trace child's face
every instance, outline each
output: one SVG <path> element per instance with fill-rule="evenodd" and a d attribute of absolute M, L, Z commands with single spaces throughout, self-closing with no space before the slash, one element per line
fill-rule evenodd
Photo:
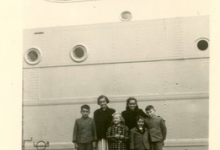
<path fill-rule="evenodd" d="M 115 125 L 119 124 L 121 120 L 119 115 L 115 115 L 113 118 L 113 121 Z"/>
<path fill-rule="evenodd" d="M 157 112 L 153 109 L 149 109 L 151 110 L 147 110 L 146 113 L 148 116 L 153 117 L 155 116 L 155 112 Z"/>
<path fill-rule="evenodd" d="M 107 103 L 105 99 L 106 98 L 103 98 L 99 100 L 99 104 L 101 107 L 101 108 L 105 109 L 107 107 Z"/>
<path fill-rule="evenodd" d="M 87 109 L 83 108 L 81 110 L 82 117 L 87 118 L 90 113 L 91 112 Z"/>
<path fill-rule="evenodd" d="M 130 110 L 134 110 L 135 109 L 137 105 L 135 101 L 136 100 L 130 100 L 128 104 L 128 106 Z"/>
<path fill-rule="evenodd" d="M 137 122 L 137 124 L 139 127 L 143 127 L 144 125 L 144 120 L 143 119 L 139 119 Z"/>

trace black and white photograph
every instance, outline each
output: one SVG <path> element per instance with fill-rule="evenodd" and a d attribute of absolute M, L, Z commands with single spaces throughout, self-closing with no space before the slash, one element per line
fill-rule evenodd
<path fill-rule="evenodd" d="M 168 0 L 166 1 L 156 0 L 45 0 L 23 0 L 22 48 L 21 61 L 21 98 L 21 150 L 28 150 L 205 150 L 209 150 L 210 108 L 210 51 L 211 47 L 210 28 L 210 1 L 205 0 L 183 1 Z"/>
<path fill-rule="evenodd" d="M 210 47 L 209 28 L 209 2 L 205 0 L 188 2 L 188 5 L 184 5 L 185 1 L 143 1 L 89 0 L 40 0 L 36 1 L 25 1 L 25 27 L 23 33 L 23 76 L 22 143 L 23 150 L 48 149 L 53 150 L 71 150 L 75 149 L 82 150 L 176 150 L 208 150 L 209 90 L 209 51 Z"/>

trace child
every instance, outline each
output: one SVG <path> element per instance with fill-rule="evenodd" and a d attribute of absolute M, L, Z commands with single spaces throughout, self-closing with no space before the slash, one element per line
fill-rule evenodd
<path fill-rule="evenodd" d="M 113 119 L 111 127 L 108 128 L 107 134 L 106 136 L 108 140 L 108 150 L 126 150 L 126 142 L 128 139 L 128 127 L 124 125 L 124 120 L 120 113 L 114 113 L 113 115 Z"/>
<path fill-rule="evenodd" d="M 97 103 L 100 107 L 100 109 L 97 109 L 94 113 L 94 119 L 97 131 L 97 150 L 107 150 L 107 144 L 106 133 L 108 129 L 111 125 L 112 118 L 112 114 L 115 113 L 115 110 L 107 106 L 110 101 L 109 100 L 106 96 L 102 95 L 98 97 L 97 102 Z"/>
<path fill-rule="evenodd" d="M 149 129 L 150 133 L 151 150 L 162 150 L 163 144 L 164 146 L 164 141 L 166 138 L 167 128 L 166 130 L 165 120 L 162 118 L 158 116 L 155 115 L 156 111 L 152 105 L 148 105 L 145 110 L 146 110 L 146 114 L 150 117 L 146 118 L 145 117 L 145 122 L 147 125 Z"/>
<path fill-rule="evenodd" d="M 137 125 L 135 128 L 131 129 L 130 134 L 130 150 L 150 150 L 149 135 L 148 137 L 149 133 L 149 132 L 144 122 L 144 118 L 140 116 L 137 119 L 136 123 Z"/>
<path fill-rule="evenodd" d="M 90 107 L 88 105 L 84 105 L 82 106 L 81 107 L 81 111 L 82 117 L 78 119 L 76 119 L 74 127 L 73 136 L 73 142 L 75 145 L 75 149 L 82 150 L 90 150 L 94 149 L 91 147 L 95 147 L 95 142 L 97 139 L 96 135 L 96 131 L 95 124 L 93 119 L 88 117 L 88 116 L 90 112 Z"/>

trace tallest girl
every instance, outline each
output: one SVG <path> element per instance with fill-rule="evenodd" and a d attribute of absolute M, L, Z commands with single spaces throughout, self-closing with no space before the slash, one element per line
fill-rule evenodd
<path fill-rule="evenodd" d="M 97 109 L 94 113 L 94 118 L 96 126 L 97 136 L 98 141 L 97 144 L 97 149 L 100 150 L 107 150 L 107 146 L 106 133 L 108 128 L 110 127 L 112 119 L 112 114 L 115 113 L 115 110 L 108 107 L 107 104 L 109 103 L 109 99 L 106 96 L 102 95 L 98 97 L 97 102 L 99 106 L 100 104 L 100 109 Z"/>
<path fill-rule="evenodd" d="M 141 117 L 146 118 L 147 116 L 143 111 L 142 109 L 139 109 L 136 98 L 132 97 L 129 97 L 127 100 L 126 106 L 126 110 L 122 112 L 122 115 L 125 121 L 125 124 L 129 129 L 130 130 L 135 127 L 136 127 L 136 119 L 141 116 Z M 127 146 L 127 150 L 131 150 L 130 149 L 129 141 L 128 140 L 126 144 Z"/>

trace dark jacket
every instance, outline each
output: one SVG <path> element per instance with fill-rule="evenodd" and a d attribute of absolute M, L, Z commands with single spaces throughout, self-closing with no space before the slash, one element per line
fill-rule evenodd
<path fill-rule="evenodd" d="M 165 124 L 165 120 L 162 118 L 158 116 L 153 117 L 155 118 L 145 118 L 145 124 L 146 122 L 148 129 L 149 127 L 150 137 L 150 141 L 153 142 L 162 142 L 166 139 L 167 129 Z"/>
<path fill-rule="evenodd" d="M 111 124 L 112 118 L 113 118 L 112 115 L 115 111 L 116 110 L 107 107 L 105 111 L 104 112 L 101 108 L 96 110 L 94 113 L 94 118 L 96 126 L 97 132 L 97 136 L 98 140 L 102 139 L 106 139 L 106 133 Z"/>
<path fill-rule="evenodd" d="M 78 143 L 90 143 L 97 140 L 95 124 L 93 119 L 92 118 L 88 118 L 84 119 L 85 118 L 78 118 L 80 119 L 76 119 L 73 132 L 73 137 L 72 141 Z"/>
<path fill-rule="evenodd" d="M 146 118 L 147 116 L 143 111 L 142 109 L 137 109 L 133 111 L 127 110 L 123 111 L 122 114 L 123 117 L 125 121 L 125 125 L 130 129 L 134 128 L 135 126 L 136 128 L 136 118 L 139 116 L 143 116 L 141 117 Z"/>
<path fill-rule="evenodd" d="M 136 127 L 132 129 L 131 128 L 130 135 L 130 150 L 143 150 L 147 149 L 148 150 L 150 149 L 149 136 L 149 132 L 147 128 L 144 128 L 144 131 L 142 132 Z"/>

